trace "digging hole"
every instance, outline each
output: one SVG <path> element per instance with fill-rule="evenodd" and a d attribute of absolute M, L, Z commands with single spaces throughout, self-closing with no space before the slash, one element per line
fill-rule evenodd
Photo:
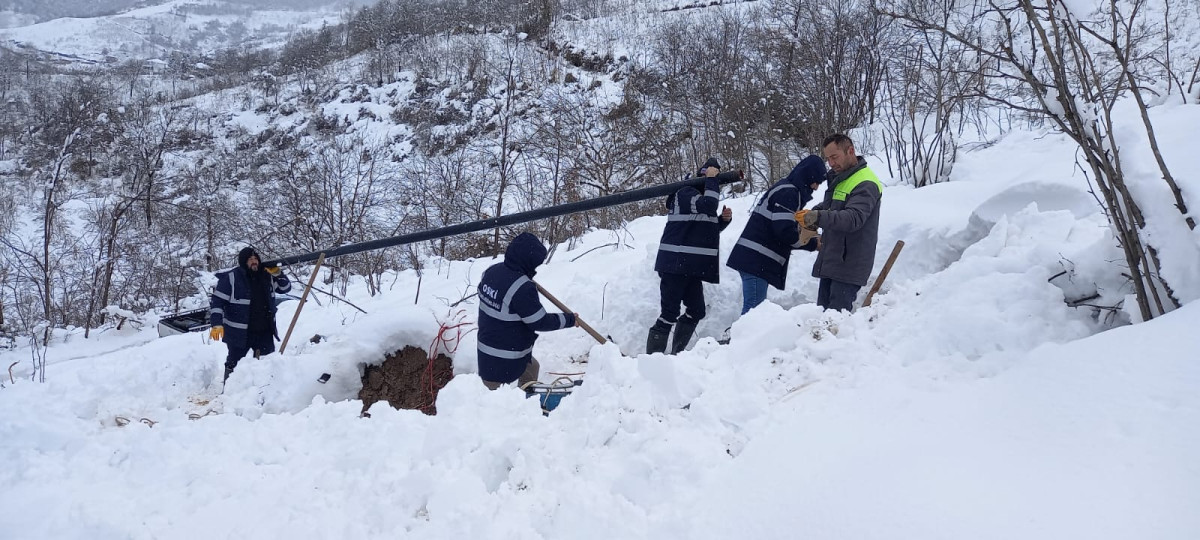
<path fill-rule="evenodd" d="M 359 397 L 363 402 L 362 414 L 368 417 L 367 411 L 372 405 L 381 400 L 386 401 L 393 407 L 399 409 L 416 409 L 430 415 L 436 414 L 436 395 L 453 377 L 452 359 L 440 353 L 432 363 L 432 368 L 426 351 L 418 347 L 406 346 L 405 348 L 387 355 L 382 365 L 370 365 L 365 368 Z"/>

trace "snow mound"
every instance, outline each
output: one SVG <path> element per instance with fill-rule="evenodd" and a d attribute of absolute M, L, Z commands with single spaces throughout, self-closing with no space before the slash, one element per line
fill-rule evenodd
<path fill-rule="evenodd" d="M 991 197 L 976 208 L 971 215 L 972 221 L 979 221 L 989 224 L 996 224 L 1003 216 L 1015 214 L 1032 203 L 1042 212 L 1061 210 L 1068 211 L 1078 220 L 1100 212 L 1100 204 L 1094 197 L 1075 187 L 1057 183 L 1026 182 L 1011 187 Z"/>

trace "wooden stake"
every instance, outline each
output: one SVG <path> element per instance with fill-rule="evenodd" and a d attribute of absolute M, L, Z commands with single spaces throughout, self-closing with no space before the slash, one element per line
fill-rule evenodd
<path fill-rule="evenodd" d="M 904 245 L 904 241 L 899 239 L 896 243 L 885 265 L 865 299 L 862 306 L 866 307 L 870 305 L 872 300 L 873 295 L 879 291 L 882 285 Z"/>
<path fill-rule="evenodd" d="M 281 345 L 279 352 L 282 354 L 285 350 L 301 311 L 305 304 L 310 291 L 317 275 L 323 263 L 326 254 L 321 253 L 318 258 L 298 304 Z"/>
<path fill-rule="evenodd" d="M 534 283 L 538 291 L 560 309 L 568 313 L 575 313 L 548 292 L 539 284 Z M 607 340 L 578 316 L 576 318 L 578 325 L 582 328 L 601 344 L 607 343 Z"/>

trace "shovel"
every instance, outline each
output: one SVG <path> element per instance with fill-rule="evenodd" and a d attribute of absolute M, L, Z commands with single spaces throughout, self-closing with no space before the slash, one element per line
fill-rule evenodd
<path fill-rule="evenodd" d="M 548 292 L 541 285 L 534 282 L 538 291 L 560 309 L 567 313 L 576 313 L 569 308 Z M 576 318 L 578 325 L 594 338 L 598 343 L 603 344 L 608 341 L 600 334 L 581 318 L 577 316 Z"/>
<path fill-rule="evenodd" d="M 903 240 L 898 240 L 895 245 L 881 272 L 863 302 L 862 307 L 870 306 L 872 301 L 872 297 L 878 292 L 889 273 L 900 252 L 905 244 Z"/>

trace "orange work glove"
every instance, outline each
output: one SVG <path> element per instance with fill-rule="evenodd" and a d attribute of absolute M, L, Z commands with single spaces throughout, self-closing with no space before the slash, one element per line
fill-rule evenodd
<path fill-rule="evenodd" d="M 274 276 L 278 276 L 281 271 L 280 267 L 276 266 L 271 266 L 263 268 L 271 275 Z"/>
<path fill-rule="evenodd" d="M 816 230 L 818 224 L 818 220 L 820 212 L 815 210 L 799 210 L 794 214 L 794 218 L 803 228 Z"/>
<path fill-rule="evenodd" d="M 215 341 L 219 341 L 222 339 L 224 332 L 223 326 L 219 325 L 214 325 L 210 330 L 209 335 L 211 339 Z"/>

